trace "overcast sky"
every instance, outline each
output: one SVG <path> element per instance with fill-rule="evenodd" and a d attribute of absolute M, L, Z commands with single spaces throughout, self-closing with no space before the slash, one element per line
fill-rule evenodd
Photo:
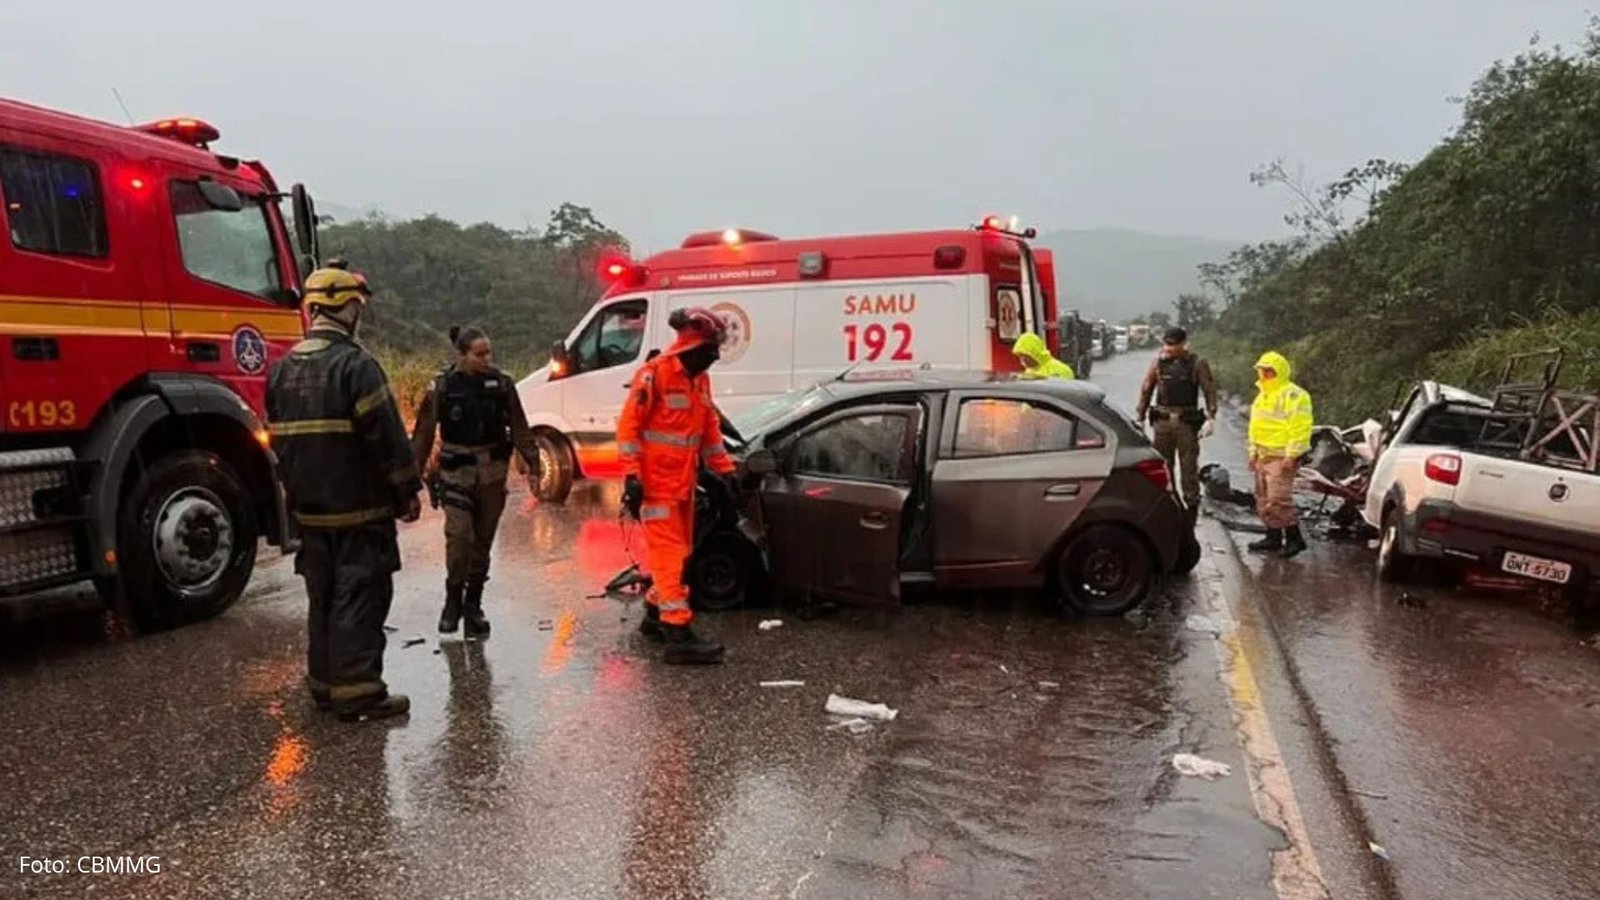
<path fill-rule="evenodd" d="M 1258 238 L 1280 232 L 1284 199 L 1247 183 L 1254 165 L 1281 155 L 1323 179 L 1373 155 L 1414 160 L 1452 127 L 1458 110 L 1450 104 L 1493 59 L 1518 53 L 1533 32 L 1572 44 L 1583 32 L 1591 0 L 1009 0 L 569 0 L 288 0 L 228 4 L 205 0 L 0 0 L 0 95 L 121 122 L 114 85 L 139 120 L 192 113 L 220 127 L 225 151 L 264 159 L 282 181 L 304 180 L 320 198 L 344 205 L 521 225 L 565 200 L 583 204 L 644 247 L 659 248 L 694 230 L 737 224 L 792 235 L 963 225 L 990 211 L 1016 213 L 1043 229 L 1107 226 L 1228 238 Z"/>

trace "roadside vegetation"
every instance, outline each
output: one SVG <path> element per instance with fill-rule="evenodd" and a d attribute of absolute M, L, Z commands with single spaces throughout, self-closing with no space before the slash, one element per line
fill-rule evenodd
<path fill-rule="evenodd" d="M 598 267 L 604 254 L 628 249 L 624 237 L 600 223 L 589 209 L 567 203 L 554 210 L 545 226 L 512 231 L 488 223 L 466 226 L 435 216 L 401 222 L 377 216 L 348 223 L 324 223 L 319 231 L 324 258 L 342 256 L 368 277 L 375 294 L 362 338 L 380 357 L 408 418 L 433 375 L 454 357 L 447 337 L 450 325 L 477 325 L 486 329 L 494 342 L 497 365 L 519 378 L 546 362 L 550 343 L 566 335 L 572 324 L 599 294 Z"/>
<path fill-rule="evenodd" d="M 1491 390 L 1508 353 L 1558 346 L 1568 351 L 1564 381 L 1571 385 L 1600 386 L 1600 26 L 1598 19 L 1579 48 L 1545 47 L 1536 40 L 1516 58 L 1490 66 L 1461 101 L 1462 121 L 1446 139 L 1415 164 L 1372 159 L 1329 184 L 1315 187 L 1279 162 L 1255 171 L 1252 182 L 1286 191 L 1293 198 L 1291 238 L 1244 247 L 1199 271 L 1207 296 L 1185 295 L 1176 305 L 1177 321 L 1191 330 L 1227 390 L 1248 393 L 1254 359 L 1265 349 L 1280 349 L 1296 364 L 1295 379 L 1315 393 L 1320 421 L 1348 425 L 1386 409 L 1398 386 L 1426 376 L 1482 391 Z"/>

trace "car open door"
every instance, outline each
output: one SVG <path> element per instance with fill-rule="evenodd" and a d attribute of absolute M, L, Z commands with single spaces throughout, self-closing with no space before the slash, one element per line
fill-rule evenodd
<path fill-rule="evenodd" d="M 780 442 L 776 449 L 781 469 L 763 489 L 763 512 L 771 547 L 774 576 L 783 589 L 853 601 L 893 601 L 899 598 L 899 568 L 904 512 L 913 484 L 918 448 L 925 428 L 921 408 L 914 404 L 854 407 L 819 420 Z"/>

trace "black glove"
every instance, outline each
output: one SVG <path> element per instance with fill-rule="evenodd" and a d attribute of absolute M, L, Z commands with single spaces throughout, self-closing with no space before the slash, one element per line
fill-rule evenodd
<path fill-rule="evenodd" d="M 741 500 L 743 492 L 743 487 L 739 476 L 736 472 L 722 477 L 723 484 L 728 494 L 729 499 L 734 505 L 738 505 Z"/>
<path fill-rule="evenodd" d="M 640 520 L 643 497 L 643 487 L 637 475 L 631 475 L 626 476 L 622 497 L 623 508 L 635 521 Z"/>

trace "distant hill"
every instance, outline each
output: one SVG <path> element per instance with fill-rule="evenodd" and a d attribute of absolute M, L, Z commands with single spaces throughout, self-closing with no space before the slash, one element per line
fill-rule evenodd
<path fill-rule="evenodd" d="M 1197 265 L 1220 260 L 1242 243 L 1216 239 L 1152 234 L 1120 229 L 1101 229 L 1055 231 L 1041 235 L 1038 242 L 1053 251 L 1056 257 L 1056 280 L 1064 295 L 1060 309 L 1078 309 L 1087 317 L 1117 321 L 1159 309 L 1170 311 L 1178 293 L 1198 290 Z"/>

